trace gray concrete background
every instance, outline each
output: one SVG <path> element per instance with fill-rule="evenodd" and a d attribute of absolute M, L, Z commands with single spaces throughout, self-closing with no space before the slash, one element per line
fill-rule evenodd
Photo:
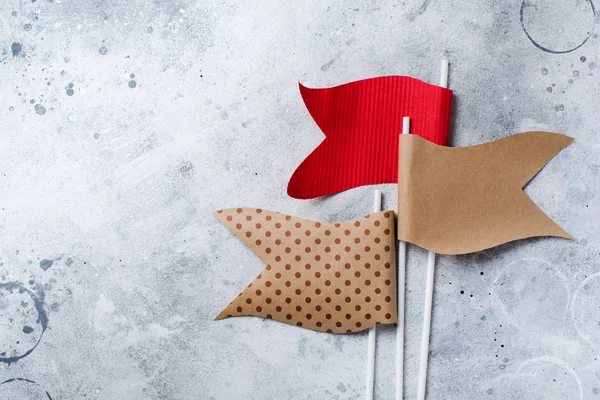
<path fill-rule="evenodd" d="M 7 0 L 0 3 L 0 380 L 0 398 L 7 399 L 360 399 L 364 397 L 366 334 L 329 335 L 256 318 L 239 318 L 216 322 L 211 319 L 263 269 L 261 262 L 210 215 L 214 209 L 237 206 L 255 206 L 326 221 L 347 221 L 370 211 L 373 187 L 360 188 L 313 201 L 293 201 L 284 191 L 295 166 L 324 139 L 304 107 L 297 89 L 298 79 L 309 86 L 329 86 L 377 75 L 406 74 L 437 83 L 439 59 L 446 56 L 451 62 L 450 86 L 455 94 L 451 144 L 461 146 L 483 143 L 529 129 L 545 129 L 572 135 L 577 141 L 554 159 L 527 188 L 528 195 L 578 240 L 539 239 L 523 241 L 467 256 L 439 257 L 437 265 L 428 391 L 430 399 L 600 399 L 600 262 L 598 187 L 600 183 L 599 43 L 592 3 L 581 0 L 473 1 L 465 0 L 345 1 L 117 0 Z M 422 316 L 426 252 L 410 245 L 407 301 L 406 398 L 414 398 Z M 394 391 L 394 327 L 382 327 L 378 337 L 376 398 L 391 399 Z M 385 185 L 384 208 L 395 209 L 395 186 Z"/>

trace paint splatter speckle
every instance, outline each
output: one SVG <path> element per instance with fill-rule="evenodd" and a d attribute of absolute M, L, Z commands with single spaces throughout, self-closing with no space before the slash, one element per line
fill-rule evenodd
<path fill-rule="evenodd" d="M 11 46 L 12 55 L 15 57 L 20 55 L 22 51 L 22 44 L 18 42 L 14 42 Z"/>
<path fill-rule="evenodd" d="M 37 114 L 39 115 L 43 115 L 45 114 L 47 110 L 46 109 L 43 105 L 39 104 L 36 104 L 34 108 Z"/>
<path fill-rule="evenodd" d="M 129 88 L 133 89 L 134 88 L 138 85 L 137 84 L 135 80 L 130 80 L 128 84 Z"/>
<path fill-rule="evenodd" d="M 99 54 L 104 55 L 108 54 L 107 53 L 107 48 L 105 46 L 101 46 L 99 50 Z"/>
<path fill-rule="evenodd" d="M 53 262 L 52 260 L 44 259 L 40 261 L 40 265 L 39 265 L 41 269 L 45 271 L 46 270 L 53 266 Z"/>

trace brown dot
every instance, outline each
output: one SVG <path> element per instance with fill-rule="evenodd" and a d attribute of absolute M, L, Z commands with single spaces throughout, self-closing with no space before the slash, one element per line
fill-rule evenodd
<path fill-rule="evenodd" d="M 259 229 L 262 227 L 261 223 L 256 223 L 255 226 L 258 230 Z"/>
<path fill-rule="evenodd" d="M 307 303 L 311 303 L 312 299 L 310 297 L 306 297 L 305 302 Z"/>
<path fill-rule="evenodd" d="M 281 240 L 280 239 L 276 239 L 275 242 L 275 243 L 278 247 L 281 243 Z"/>
<path fill-rule="evenodd" d="M 351 264 L 350 263 L 346 263 L 345 266 L 346 269 L 350 269 L 351 268 Z"/>
<path fill-rule="evenodd" d="M 341 275 L 342 274 L 338 271 L 337 272 L 336 270 L 335 275 L 338 279 Z"/>
<path fill-rule="evenodd" d="M 317 288 L 315 291 L 316 294 L 319 295 L 321 294 L 321 289 Z"/>
<path fill-rule="evenodd" d="M 315 308 L 316 311 L 321 311 L 322 307 L 319 305 L 318 304 Z"/>
<path fill-rule="evenodd" d="M 273 218 L 269 215 L 267 215 L 266 218 L 267 221 L 269 221 Z"/>
<path fill-rule="evenodd" d="M 370 303 L 371 301 L 371 299 L 368 295 L 365 299 L 365 302 Z"/>
<path fill-rule="evenodd" d="M 385 263 L 385 268 L 388 269 L 391 267 L 391 264 L 388 262 Z"/>
<path fill-rule="evenodd" d="M 311 264 L 307 263 L 306 265 L 305 263 L 305 268 L 306 270 L 310 270 L 311 268 Z"/>
<path fill-rule="evenodd" d="M 290 270 L 291 269 L 291 265 L 290 264 L 286 264 L 285 267 L 286 270 Z"/>
<path fill-rule="evenodd" d="M 385 246 L 384 250 L 387 252 L 389 252 L 391 248 L 390 246 Z"/>
<path fill-rule="evenodd" d="M 271 282 L 270 281 L 266 281 L 265 284 L 266 287 L 270 287 L 271 286 Z"/>
<path fill-rule="evenodd" d="M 374 220 L 374 224 L 376 227 L 380 226 L 380 221 L 376 220 L 375 222 Z"/>
<path fill-rule="evenodd" d="M 371 314 L 367 313 L 365 316 L 365 317 L 367 320 L 371 319 Z"/>
<path fill-rule="evenodd" d="M 248 231 L 247 231 L 245 235 L 246 235 L 246 237 L 250 238 L 252 236 L 252 232 Z"/>
<path fill-rule="evenodd" d="M 259 246 L 262 244 L 261 240 L 259 239 L 258 238 L 255 242 L 256 245 Z"/>
<path fill-rule="evenodd" d="M 284 251 L 288 254 L 291 252 L 291 248 L 290 247 L 286 247 Z"/>
<path fill-rule="evenodd" d="M 365 229 L 364 233 L 366 234 L 364 235 L 370 235 L 370 230 L 369 229 Z"/>
<path fill-rule="evenodd" d="M 307 280 L 306 279 L 305 284 L 307 287 L 310 286 L 311 286 L 311 281 L 309 280 Z"/>
<path fill-rule="evenodd" d="M 298 305 L 297 307 L 296 305 L 296 311 L 299 312 L 302 310 L 302 307 Z"/>
<path fill-rule="evenodd" d="M 392 282 L 388 279 L 384 281 L 385 285 L 389 286 L 391 283 Z"/>
<path fill-rule="evenodd" d="M 341 295 L 341 289 L 340 288 L 336 288 L 335 291 L 335 293 L 339 295 L 340 293 Z"/>
<path fill-rule="evenodd" d="M 321 274 L 318 270 L 316 273 L 315 271 L 315 276 L 316 278 L 320 278 L 321 276 Z"/>
<path fill-rule="evenodd" d="M 331 314 L 327 313 L 325 316 L 326 319 L 330 320 L 331 318 Z"/>
<path fill-rule="evenodd" d="M 232 221 L 233 217 L 232 219 L 232 216 L 227 216 L 226 220 L 227 218 L 227 221 Z"/>
<path fill-rule="evenodd" d="M 272 315 L 271 314 L 267 314 L 266 317 L 268 319 L 272 319 Z"/>
<path fill-rule="evenodd" d="M 370 246 L 365 246 L 364 248 L 365 252 L 370 252 L 371 249 Z"/>
<path fill-rule="evenodd" d="M 345 230 L 345 232 L 344 232 L 346 236 L 348 236 L 352 233 L 351 232 L 350 230 Z"/>
<path fill-rule="evenodd" d="M 359 227 L 360 226 L 360 222 L 359 221 L 355 221 L 354 224 L 355 227 Z"/>
<path fill-rule="evenodd" d="M 271 232 L 270 231 L 266 231 L 265 234 L 266 237 L 270 237 L 271 236 Z"/>
<path fill-rule="evenodd" d="M 238 312 L 242 312 L 242 307 L 237 307 L 236 310 Z"/>
<path fill-rule="evenodd" d="M 301 260 L 301 256 L 300 255 L 296 255 L 295 258 L 296 261 L 300 261 Z"/>
<path fill-rule="evenodd" d="M 329 270 L 331 268 L 331 264 L 327 263 L 325 265 L 325 269 Z"/>
<path fill-rule="evenodd" d="M 336 322 L 336 325 L 338 328 L 342 326 L 342 323 L 340 322 Z"/>
<path fill-rule="evenodd" d="M 281 261 L 281 257 L 280 256 L 276 256 L 275 259 L 276 262 L 280 262 Z"/>
<path fill-rule="evenodd" d="M 310 253 L 311 252 L 311 248 L 310 247 L 306 247 L 305 250 L 306 253 Z"/>
<path fill-rule="evenodd" d="M 291 320 L 292 319 L 292 315 L 291 314 L 287 314 L 286 317 L 287 320 Z"/>
<path fill-rule="evenodd" d="M 351 250 L 352 249 L 348 246 L 345 246 L 344 250 L 346 251 L 344 252 L 350 252 Z"/>
<path fill-rule="evenodd" d="M 325 283 L 326 286 L 330 286 L 331 285 L 331 281 L 330 280 L 326 280 Z"/>
<path fill-rule="evenodd" d="M 349 319 L 347 320 L 351 319 L 351 314 L 348 313 L 345 315 L 346 319 Z"/>
<path fill-rule="evenodd" d="M 266 253 L 269 254 L 272 252 L 271 248 L 268 248 L 268 246 L 265 250 Z"/>
<path fill-rule="evenodd" d="M 340 261 L 341 257 L 340 255 L 337 255 L 333 258 L 337 261 Z"/>
<path fill-rule="evenodd" d="M 331 298 L 330 297 L 326 297 L 325 300 L 326 303 L 330 303 L 331 302 Z"/>
<path fill-rule="evenodd" d="M 321 260 L 321 256 L 319 255 L 315 255 L 315 259 L 316 261 L 320 261 Z"/>
<path fill-rule="evenodd" d="M 367 279 L 366 281 L 365 279 L 365 284 L 366 286 L 370 286 L 371 282 L 371 281 Z"/>
<path fill-rule="evenodd" d="M 277 306 L 276 309 L 277 312 L 281 312 L 282 311 L 282 307 L 281 306 Z"/>
<path fill-rule="evenodd" d="M 223 212 L 222 208 L 221 210 L 217 210 L 218 215 L 219 214 L 222 214 Z"/>
<path fill-rule="evenodd" d="M 389 235 L 390 233 L 390 229 L 385 229 L 384 232 L 385 235 Z"/>
<path fill-rule="evenodd" d="M 316 321 L 316 326 L 319 327 L 323 326 L 322 325 L 322 322 L 318 321 L 317 323 Z"/>
<path fill-rule="evenodd" d="M 380 294 L 381 293 L 381 289 L 380 288 L 376 288 L 375 291 L 376 294 Z"/>
<path fill-rule="evenodd" d="M 296 228 L 300 228 L 301 227 L 301 223 L 297 222 L 296 221 L 295 226 Z"/>
<path fill-rule="evenodd" d="M 365 267 L 366 269 L 370 269 L 371 268 L 371 264 L 367 262 L 366 264 L 365 262 Z"/>
<path fill-rule="evenodd" d="M 302 321 L 301 323 L 300 321 L 296 323 L 296 326 L 301 327 L 302 327 L 303 323 L 302 325 Z"/>
<path fill-rule="evenodd" d="M 310 314 L 306 314 L 306 319 L 310 320 L 311 318 L 312 320 L 312 315 Z"/>
<path fill-rule="evenodd" d="M 291 236 L 291 232 L 290 231 L 286 231 L 285 234 L 286 238 L 287 237 Z"/>
<path fill-rule="evenodd" d="M 381 306 L 380 305 L 376 305 L 375 309 L 377 310 L 375 311 L 380 311 L 381 310 Z"/>
<path fill-rule="evenodd" d="M 351 281 L 350 280 L 346 280 L 345 283 L 346 286 L 350 286 L 351 285 Z"/>
<path fill-rule="evenodd" d="M 238 230 L 242 228 L 242 224 L 238 223 L 237 222 L 236 227 Z"/>
<path fill-rule="evenodd" d="M 292 217 L 290 215 L 286 215 L 285 218 L 285 219 L 289 221 L 289 219 L 290 221 Z"/>
<path fill-rule="evenodd" d="M 362 257 L 358 254 L 356 254 L 354 258 L 355 258 L 355 260 L 359 261 L 361 258 Z"/>
<path fill-rule="evenodd" d="M 329 253 L 331 250 L 332 249 L 328 246 L 326 246 L 324 250 L 325 250 L 325 252 Z"/>
<path fill-rule="evenodd" d="M 374 240 L 374 242 L 378 244 L 379 243 L 381 242 L 381 239 L 378 237 L 377 236 Z"/>
<path fill-rule="evenodd" d="M 286 287 L 290 287 L 291 286 L 291 282 L 290 281 L 286 281 L 285 284 Z"/>
<path fill-rule="evenodd" d="M 329 230 L 327 230 L 324 232 L 326 236 L 330 236 L 331 235 L 331 231 Z"/>
<path fill-rule="evenodd" d="M 340 244 L 341 243 L 341 239 L 337 238 L 334 240 L 335 244 Z"/>
<path fill-rule="evenodd" d="M 292 299 L 289 297 L 288 296 L 285 300 L 286 303 L 289 304 L 291 303 Z"/>
<path fill-rule="evenodd" d="M 252 220 L 252 216 L 248 215 L 246 218 L 247 221 L 251 221 Z"/>
<path fill-rule="evenodd" d="M 265 301 L 267 304 L 271 304 L 272 300 L 270 297 L 267 297 L 265 300 Z"/>
<path fill-rule="evenodd" d="M 236 211 L 238 214 L 242 213 L 243 212 L 242 208 L 237 208 Z"/>
<path fill-rule="evenodd" d="M 360 311 L 361 310 L 361 306 L 360 305 L 356 305 L 355 308 L 356 311 Z"/>
<path fill-rule="evenodd" d="M 321 243 L 321 239 L 317 238 L 315 240 L 315 244 L 317 244 L 317 245 Z"/>
<path fill-rule="evenodd" d="M 299 239 L 295 239 L 295 243 L 296 245 L 300 245 L 301 244 L 301 240 Z"/>
<path fill-rule="evenodd" d="M 380 271 L 376 271 L 374 275 L 377 277 L 380 277 L 381 276 L 381 272 Z"/>
<path fill-rule="evenodd" d="M 256 295 L 259 296 L 263 293 L 262 292 L 260 289 L 257 289 L 255 292 Z"/>
<path fill-rule="evenodd" d="M 281 277 L 281 272 L 280 274 L 279 272 L 275 274 L 275 278 L 280 279 Z"/>
<path fill-rule="evenodd" d="M 275 292 L 275 294 L 279 296 L 280 294 L 281 296 L 282 291 L 279 289 L 278 288 Z"/>
<path fill-rule="evenodd" d="M 310 236 L 311 235 L 311 231 L 310 230 L 306 230 L 305 233 L 306 236 Z"/>
<path fill-rule="evenodd" d="M 300 272 L 296 272 L 295 275 L 296 278 L 300 278 L 301 277 L 301 273 Z"/>
<path fill-rule="evenodd" d="M 337 228 L 338 228 L 342 225 L 340 223 L 336 223 L 333 225 Z"/>
<path fill-rule="evenodd" d="M 356 322 L 356 327 L 360 328 L 362 326 L 361 322 Z"/>
<path fill-rule="evenodd" d="M 350 329 L 347 329 L 346 332 L 347 333 L 351 333 L 354 332 Z"/>
<path fill-rule="evenodd" d="M 262 307 L 261 306 L 257 306 L 256 309 L 256 311 L 260 313 L 261 311 L 262 313 Z"/>
<path fill-rule="evenodd" d="M 391 314 L 390 313 L 386 313 L 385 316 L 385 318 L 389 320 L 390 318 L 391 320 Z"/>
<path fill-rule="evenodd" d="M 355 238 L 354 242 L 357 244 L 361 243 L 360 242 L 360 239 L 359 238 Z"/>
<path fill-rule="evenodd" d="M 280 229 L 281 227 L 281 223 L 276 223 L 275 226 L 275 228 Z"/>
<path fill-rule="evenodd" d="M 315 222 L 315 227 L 320 228 L 321 227 L 321 223 L 319 222 Z"/>
<path fill-rule="evenodd" d="M 391 297 L 390 296 L 386 296 L 385 299 L 385 301 L 389 303 L 390 301 L 391 303 Z"/>
<path fill-rule="evenodd" d="M 349 303 L 351 302 L 351 298 L 350 297 L 346 297 L 345 300 L 348 304 Z"/>
<path fill-rule="evenodd" d="M 357 277 L 357 278 L 361 276 L 361 273 L 358 271 L 355 272 L 355 277 Z"/>
<path fill-rule="evenodd" d="M 300 289 L 296 289 L 295 291 L 296 295 L 300 295 L 301 294 L 301 290 Z"/>
<path fill-rule="evenodd" d="M 374 256 L 375 260 L 380 260 L 381 258 L 382 257 L 378 254 L 377 254 Z"/>
<path fill-rule="evenodd" d="M 360 294 L 361 293 L 361 289 L 360 288 L 356 288 L 355 291 L 356 294 Z"/>

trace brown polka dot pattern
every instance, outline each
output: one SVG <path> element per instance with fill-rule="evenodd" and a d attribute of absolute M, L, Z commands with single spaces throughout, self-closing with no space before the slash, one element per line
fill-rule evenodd
<path fill-rule="evenodd" d="M 370 214 L 358 221 L 330 224 L 307 220 L 271 211 L 251 208 L 235 208 L 216 211 L 214 215 L 268 265 L 265 270 L 218 315 L 216 320 L 237 316 L 259 316 L 323 332 L 346 333 L 362 331 L 378 323 L 389 324 L 396 323 L 396 284 L 395 265 L 395 239 L 394 212 L 384 211 Z"/>

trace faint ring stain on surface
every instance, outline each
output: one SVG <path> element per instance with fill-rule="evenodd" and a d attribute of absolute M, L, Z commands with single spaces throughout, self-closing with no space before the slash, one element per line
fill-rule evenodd
<path fill-rule="evenodd" d="M 598 299 L 600 295 L 600 272 L 590 276 L 582 282 L 580 286 L 575 291 L 571 308 L 571 313 L 573 324 L 579 336 L 588 343 L 594 345 L 598 345 L 600 338 L 600 318 L 598 318 Z"/>
<path fill-rule="evenodd" d="M 16 282 L 0 283 L 0 329 L 2 333 L 0 345 L 0 362 L 9 364 L 17 361 L 29 355 L 38 345 L 47 327 L 48 319 L 43 302 L 43 293 L 36 294 Z"/>
<path fill-rule="evenodd" d="M 569 53 L 582 47 L 592 35 L 596 15 L 593 0 L 578 0 L 572 1 L 555 2 L 548 0 L 524 0 L 521 5 L 520 12 L 520 21 L 524 32 L 529 40 L 540 50 L 555 54 Z M 591 27 L 583 23 L 584 15 L 588 15 L 591 10 L 592 22 Z M 577 9 L 578 3 L 589 4 L 589 9 Z M 574 15 L 577 11 L 582 15 Z"/>

